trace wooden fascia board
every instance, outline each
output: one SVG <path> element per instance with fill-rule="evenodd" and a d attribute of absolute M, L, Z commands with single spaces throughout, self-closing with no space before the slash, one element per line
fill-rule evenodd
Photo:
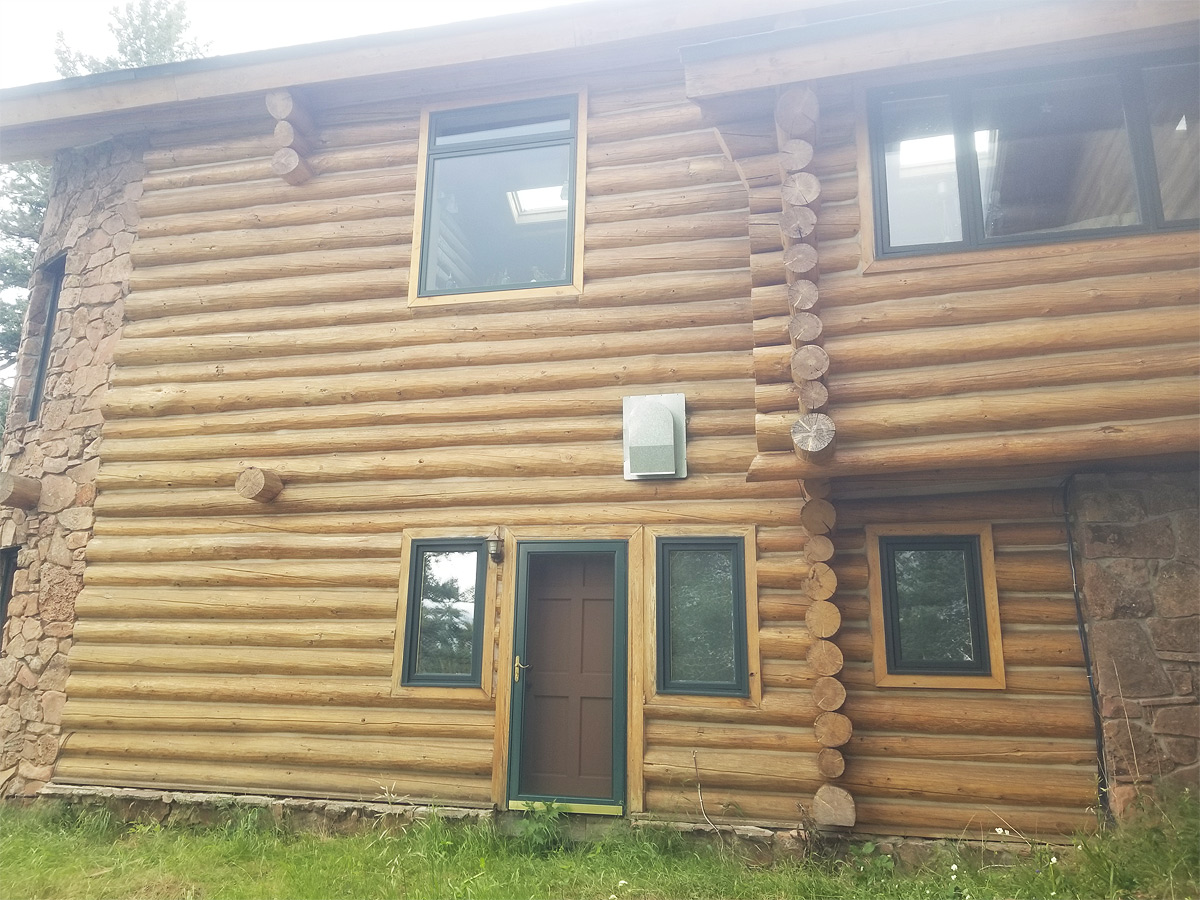
<path fill-rule="evenodd" d="M 693 99 L 701 100 L 774 86 L 901 67 L 959 60 L 973 60 L 984 54 L 1011 51 L 1071 41 L 1123 36 L 1160 37 L 1195 41 L 1199 19 L 1194 4 L 1172 0 L 1107 0 L 1103 4 L 1078 0 L 1055 0 L 1051 2 L 948 6 L 945 20 L 904 25 L 904 14 L 895 11 L 861 18 L 861 31 L 831 28 L 833 22 L 813 26 L 810 34 L 804 29 L 794 29 L 806 38 L 788 46 L 769 46 L 722 54 L 700 54 L 685 65 L 687 94 Z M 753 37 L 729 46 L 735 48 L 754 43 Z M 829 39 L 819 39 L 823 32 L 831 33 Z"/>
<path fill-rule="evenodd" d="M 110 72 L 98 79 L 84 77 L 67 87 L 61 81 L 0 91 L 0 121 L 5 129 L 0 151 L 6 159 L 16 158 L 15 145 L 28 147 L 25 153 L 46 153 L 70 144 L 46 146 L 23 135 L 23 131 L 67 120 L 95 120 L 98 132 L 105 131 L 104 117 L 137 111 L 149 116 L 153 108 L 181 102 L 202 101 L 353 79 L 394 75 L 487 62 L 513 61 L 606 46 L 738 22 L 751 26 L 755 20 L 827 5 L 831 0 L 741 0 L 737 5 L 708 1 L 649 3 L 639 0 L 619 4 L 602 2 L 487 20 L 482 23 L 458 24 L 398 33 L 393 40 L 352 40 L 320 43 L 296 52 L 267 51 L 231 56 L 228 62 L 211 59 L 129 72 L 125 79 Z"/>

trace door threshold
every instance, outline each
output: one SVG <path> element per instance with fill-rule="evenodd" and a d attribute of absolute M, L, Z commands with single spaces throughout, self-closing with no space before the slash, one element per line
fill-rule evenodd
<path fill-rule="evenodd" d="M 551 803 L 556 811 L 581 814 L 620 816 L 624 815 L 624 808 L 622 804 L 575 802 L 570 801 L 562 802 L 547 800 L 509 800 L 508 805 L 508 810 L 533 810 Z"/>

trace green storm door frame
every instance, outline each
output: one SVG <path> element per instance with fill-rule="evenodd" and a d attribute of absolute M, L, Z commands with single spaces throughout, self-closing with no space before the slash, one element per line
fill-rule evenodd
<path fill-rule="evenodd" d="M 514 659 L 528 660 L 529 588 L 530 559 L 537 555 L 607 554 L 612 559 L 614 583 L 612 685 L 612 797 L 552 796 L 521 791 L 522 747 L 524 736 L 525 694 L 526 679 L 513 682 L 512 689 L 507 787 L 508 808 L 518 809 L 552 801 L 561 809 L 570 812 L 619 815 L 624 813 L 626 786 L 627 703 L 628 545 L 625 540 L 518 541 L 514 638 Z"/>

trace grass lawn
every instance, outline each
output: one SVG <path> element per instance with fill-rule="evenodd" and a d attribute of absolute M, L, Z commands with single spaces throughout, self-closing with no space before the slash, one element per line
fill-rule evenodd
<path fill-rule="evenodd" d="M 592 843 L 567 843 L 553 814 L 534 814 L 516 836 L 502 836 L 491 825 L 462 825 L 428 819 L 404 831 L 376 831 L 332 837 L 281 830 L 266 813 L 238 812 L 220 827 L 196 828 L 119 823 L 103 810 L 70 808 L 50 802 L 27 807 L 0 804 L 0 894 L 5 898 L 170 898 L 565 898 L 630 899 L 657 898 L 891 898 L 902 900 L 1121 898 L 1200 898 L 1200 804 L 1187 795 L 1134 825 L 1079 838 L 1071 848 L 1034 845 L 1013 865 L 980 865 L 971 847 L 948 844 L 925 870 L 902 874 L 870 843 L 764 868 L 750 865 L 730 850 L 698 844 L 660 830 L 638 829 Z"/>

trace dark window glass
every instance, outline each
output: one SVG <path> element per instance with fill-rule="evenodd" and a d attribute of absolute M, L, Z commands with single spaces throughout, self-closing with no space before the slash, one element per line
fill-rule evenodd
<path fill-rule="evenodd" d="M 419 294 L 426 296 L 568 284 L 572 281 L 575 143 L 575 98 L 561 98 L 551 101 L 434 114 L 431 120 L 431 147 L 428 160 Z"/>
<path fill-rule="evenodd" d="M 985 238 L 1135 225 L 1141 222 L 1132 158 L 1118 78 L 1102 77 L 985 88 L 971 94 L 974 117 L 973 143 L 977 159 Z"/>
<path fill-rule="evenodd" d="M 414 542 L 411 553 L 403 684 L 480 684 L 480 670 L 485 561 L 482 542 Z"/>
<path fill-rule="evenodd" d="M 744 578 L 742 561 L 743 541 L 725 539 L 660 539 L 658 547 L 658 690 L 662 693 L 675 693 L 748 695 Z"/>
<path fill-rule="evenodd" d="M 42 315 L 37 317 L 37 324 L 41 332 L 37 367 L 35 373 L 35 379 L 31 390 L 28 421 L 33 422 L 38 418 L 44 395 L 58 309 L 59 299 L 65 274 L 65 257 L 61 257 L 48 265 L 46 269 L 46 276 L 50 289 Z"/>
<path fill-rule="evenodd" d="M 989 671 L 985 616 L 982 597 L 979 541 L 976 536 L 949 536 L 945 537 L 883 537 L 880 541 L 888 669 L 891 673 L 933 674 L 940 673 L 985 673 Z"/>
<path fill-rule="evenodd" d="M 1022 74 L 961 81 L 949 86 L 898 88 L 878 92 L 872 102 L 873 167 L 876 185 L 877 236 L 881 254 L 903 255 L 1132 233 L 1193 224 L 1200 215 L 1200 72 L 1194 62 L 1147 67 L 1137 61 L 1117 60 L 1101 71 Z"/>
<path fill-rule="evenodd" d="M 0 549 L 0 650 L 6 641 L 9 604 L 11 600 L 17 563 L 18 546 Z"/>
<path fill-rule="evenodd" d="M 954 131 L 948 96 L 935 96 L 885 102 L 880 106 L 885 155 L 888 226 L 891 246 L 897 247 L 961 241 L 962 232 Z"/>
<path fill-rule="evenodd" d="M 1185 221 L 1200 218 L 1200 93 L 1195 89 L 1200 80 L 1200 64 L 1184 64 L 1147 69 L 1144 76 L 1157 177 L 1162 200 L 1164 217 L 1167 222 Z"/>

